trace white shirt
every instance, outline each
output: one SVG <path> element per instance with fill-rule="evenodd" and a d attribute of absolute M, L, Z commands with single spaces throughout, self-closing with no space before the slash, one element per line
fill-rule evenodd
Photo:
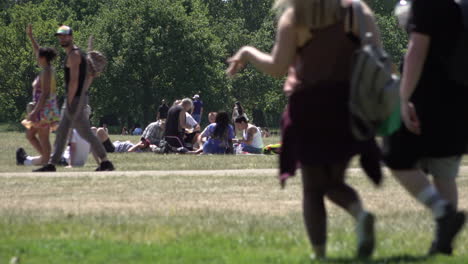
<path fill-rule="evenodd" d="M 243 138 L 246 139 L 247 139 L 247 131 L 252 127 L 253 127 L 258 131 L 253 135 L 253 139 L 251 144 L 249 145 L 256 148 L 262 148 L 264 147 L 260 129 L 258 127 L 251 125 L 249 125 L 249 127 L 243 131 Z"/>
<path fill-rule="evenodd" d="M 194 127 L 198 125 L 198 124 L 192 116 L 187 112 L 186 113 L 186 123 L 192 128 L 196 128 Z"/>
<path fill-rule="evenodd" d="M 70 153 L 70 147 L 68 146 L 65 151 L 63 156 L 67 160 L 68 164 L 74 167 L 77 166 L 84 166 L 88 158 L 88 155 L 90 151 L 90 144 L 85 140 L 81 137 L 75 129 L 73 129 L 72 132 L 72 136 L 69 143 L 74 144 L 74 153 Z"/>

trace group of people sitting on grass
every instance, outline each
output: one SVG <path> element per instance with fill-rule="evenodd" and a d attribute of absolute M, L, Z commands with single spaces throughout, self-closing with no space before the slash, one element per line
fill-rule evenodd
<path fill-rule="evenodd" d="M 245 115 L 239 115 L 233 120 L 234 126 L 233 128 L 229 115 L 225 112 L 221 112 L 217 113 L 213 112 L 209 113 L 208 117 L 210 124 L 202 131 L 199 124 L 192 118 L 190 111 L 193 106 L 192 99 L 186 98 L 178 102 L 177 100 L 172 107 L 168 110 L 167 117 L 165 121 L 164 138 L 165 144 L 180 151 L 192 153 L 217 154 L 226 153 L 235 153 L 234 147 L 236 147 L 237 153 L 242 152 L 256 154 L 261 154 L 264 146 L 261 132 L 259 128 L 254 125 L 249 123 Z M 236 130 L 242 133 L 242 139 L 235 139 Z"/>
<path fill-rule="evenodd" d="M 241 115 L 238 110 L 233 116 L 234 120 L 230 118 L 227 112 L 212 112 L 208 114 L 209 125 L 202 130 L 199 123 L 194 119 L 191 113 L 193 102 L 190 98 L 174 101 L 173 106 L 168 109 L 167 113 L 162 115 L 158 111 L 157 120 L 149 124 L 143 131 L 139 142 L 133 143 L 129 141 L 111 141 L 106 127 L 91 128 L 104 147 L 107 153 L 145 152 L 166 153 L 209 154 L 264 154 L 264 145 L 262 137 L 266 134 L 259 128 L 249 122 L 239 103 L 235 104 L 240 108 Z M 68 145 L 59 164 L 71 167 L 84 166 L 91 149 L 89 143 L 81 137 L 74 128 L 69 137 Z M 41 156 L 29 156 L 23 148 L 19 148 L 16 153 L 16 160 L 18 165 L 41 165 Z M 237 132 L 243 133 L 240 139 L 235 138 Z M 99 163 L 99 159 L 94 155 L 95 160 Z"/>

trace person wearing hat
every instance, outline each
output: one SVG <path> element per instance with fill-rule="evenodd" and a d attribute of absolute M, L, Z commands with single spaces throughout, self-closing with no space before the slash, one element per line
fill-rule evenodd
<path fill-rule="evenodd" d="M 86 53 L 74 44 L 73 37 L 73 31 L 69 26 L 63 25 L 58 28 L 55 34 L 57 37 L 61 46 L 65 49 L 67 55 L 64 61 L 64 72 L 66 99 L 62 108 L 62 117 L 56 134 L 55 147 L 54 152 L 48 163 L 39 169 L 34 170 L 34 172 L 45 172 L 56 171 L 55 164 L 58 164 L 64 150 L 71 128 L 75 128 L 81 137 L 90 143 L 92 151 L 98 158 L 101 163 L 95 171 L 109 171 L 114 170 L 114 166 L 107 158 L 106 152 L 99 140 L 91 131 L 89 119 L 80 103 L 80 98 L 84 96 L 83 100 L 85 105 L 89 103 L 87 90 L 95 75 L 88 68 Z"/>
<path fill-rule="evenodd" d="M 200 96 L 197 94 L 196 93 L 193 97 L 193 107 L 192 116 L 198 124 L 200 124 L 202 113 L 203 115 L 203 103 L 200 99 Z"/>

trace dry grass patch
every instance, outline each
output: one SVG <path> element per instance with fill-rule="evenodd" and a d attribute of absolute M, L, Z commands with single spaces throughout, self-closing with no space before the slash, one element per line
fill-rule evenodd
<path fill-rule="evenodd" d="M 199 172 L 192 174 L 188 172 L 165 172 L 123 173 L 93 174 L 97 177 L 77 174 L 69 177 L 62 175 L 41 176 L 25 174 L 18 176 L 0 176 L 0 212 L 16 212 L 41 211 L 49 214 L 66 212 L 74 215 L 87 214 L 125 214 L 145 216 L 165 214 L 183 215 L 190 210 L 208 210 L 218 212 L 238 212 L 249 214 L 287 215 L 300 212 L 302 192 L 299 176 L 290 180 L 285 190 L 280 189 L 273 170 L 256 170 L 240 171 L 232 170 L 221 173 L 211 172 Z M 358 170 L 351 170 L 348 182 L 357 187 L 367 207 L 379 215 L 401 215 L 424 212 L 423 207 L 411 198 L 391 177 L 386 177 L 383 187 L 375 188 Z M 460 192 L 460 207 L 466 209 L 468 205 L 468 182 L 466 174 L 459 178 Z M 342 214 L 341 210 L 331 205 L 329 211 L 331 215 Z"/>

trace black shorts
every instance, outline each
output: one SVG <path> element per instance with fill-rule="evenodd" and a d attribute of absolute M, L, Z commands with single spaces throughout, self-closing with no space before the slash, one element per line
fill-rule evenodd
<path fill-rule="evenodd" d="M 199 132 L 197 130 L 196 132 L 188 133 L 185 134 L 184 142 L 191 143 L 195 137 L 197 135 L 198 135 Z"/>
<path fill-rule="evenodd" d="M 405 128 L 400 128 L 399 130 L 390 136 L 383 138 L 383 157 L 384 161 L 389 168 L 396 170 L 405 170 L 412 169 L 416 168 L 418 161 L 422 158 L 423 154 L 422 142 L 421 137 L 414 134 L 409 131 Z"/>
<path fill-rule="evenodd" d="M 103 145 L 107 153 L 114 153 L 115 151 L 115 147 L 112 143 L 109 138 L 106 141 L 102 142 Z"/>

